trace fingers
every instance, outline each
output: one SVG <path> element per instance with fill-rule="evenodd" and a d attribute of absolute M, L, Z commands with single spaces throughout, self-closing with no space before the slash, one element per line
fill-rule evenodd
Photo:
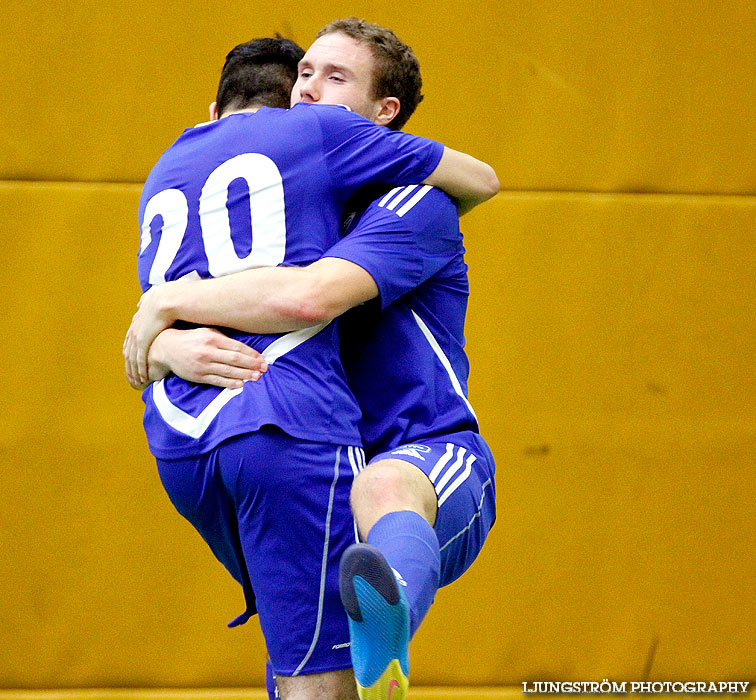
<path fill-rule="evenodd" d="M 133 386 L 138 383 L 138 375 L 134 370 L 135 368 L 133 362 L 132 349 L 131 328 L 124 339 L 123 349 L 125 372 L 129 383 Z"/>
<path fill-rule="evenodd" d="M 143 378 L 138 365 L 137 348 L 133 335 L 133 329 L 130 327 L 125 339 L 123 351 L 125 360 L 125 366 L 126 374 L 130 384 L 134 386 L 145 384 L 147 379 Z"/>
<path fill-rule="evenodd" d="M 228 379 L 240 381 L 255 381 L 259 380 L 261 376 L 261 372 L 257 370 L 251 370 L 247 368 L 230 365 L 222 362 L 210 362 L 203 367 L 202 378 L 202 382 L 205 383 L 205 377 L 210 376 L 219 376 Z"/>
<path fill-rule="evenodd" d="M 147 359 L 148 349 L 141 345 L 136 348 L 136 363 L 137 375 L 141 383 L 145 383 L 149 381 L 149 371 Z"/>
<path fill-rule="evenodd" d="M 126 356 L 124 359 L 125 368 L 125 372 L 127 380 L 132 387 L 136 385 L 135 378 L 131 373 L 130 368 L 130 364 Z"/>
<path fill-rule="evenodd" d="M 128 382 L 132 388 L 142 390 L 146 387 L 146 383 L 140 382 L 134 371 L 134 367 L 125 349 L 124 354 L 126 355 L 124 358 L 125 371 Z"/>
<path fill-rule="evenodd" d="M 135 314 L 132 320 L 124 340 L 123 349 L 123 353 L 125 360 L 125 371 L 130 384 L 133 386 L 144 384 L 148 381 L 147 374 L 141 370 L 139 360 L 139 350 L 135 335 L 135 323 L 137 314 Z M 144 364 L 146 370 L 146 357 L 144 357 Z"/>
<path fill-rule="evenodd" d="M 259 373 L 267 371 L 268 367 L 267 363 L 263 357 L 258 353 L 254 356 L 242 351 L 222 349 L 218 348 L 213 350 L 212 354 L 208 359 L 215 362 L 232 367 L 239 368 L 249 371 L 253 370 Z"/>
<path fill-rule="evenodd" d="M 247 381 L 258 381 L 268 368 L 267 361 L 260 353 L 241 342 L 227 336 L 216 329 L 206 328 L 197 328 L 188 330 L 169 330 L 160 336 L 160 364 L 170 371 L 188 381 L 225 388 L 238 389 Z M 148 360 L 148 349 L 141 343 L 137 324 L 133 320 L 123 345 L 126 375 L 132 386 L 145 385 L 149 382 L 150 364 Z"/>
<path fill-rule="evenodd" d="M 243 343 L 227 336 L 214 329 L 202 329 L 210 331 L 207 341 L 207 348 L 212 351 L 212 357 L 207 358 L 213 361 L 229 365 L 257 371 L 264 373 L 268 368 L 268 364 L 264 357 L 257 351 Z"/>
<path fill-rule="evenodd" d="M 219 375 L 206 375 L 203 379 L 201 383 L 210 385 L 222 388 L 237 389 L 241 388 L 244 384 L 244 381 L 236 379 L 232 379 Z"/>

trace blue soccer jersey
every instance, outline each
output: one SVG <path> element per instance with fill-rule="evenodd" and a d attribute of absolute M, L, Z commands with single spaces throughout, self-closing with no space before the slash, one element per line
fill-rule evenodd
<path fill-rule="evenodd" d="M 464 324 L 469 290 L 463 244 L 456 207 L 445 193 L 428 186 L 413 185 L 394 189 L 372 203 L 352 225 L 350 234 L 327 251 L 326 256 L 342 258 L 360 265 L 371 275 L 379 288 L 379 303 L 374 302 L 348 312 L 342 322 L 342 356 L 350 385 L 362 409 L 361 430 L 364 448 L 370 456 L 407 444 L 453 433 L 478 430 L 477 419 L 466 395 L 469 366 L 464 350 Z"/>
<path fill-rule="evenodd" d="M 427 178 L 441 160 L 442 144 L 379 127 L 341 107 L 299 104 L 289 110 L 262 108 L 257 112 L 234 115 L 187 130 L 161 157 L 145 183 L 139 209 L 141 240 L 138 268 L 142 289 L 188 275 L 215 277 L 259 266 L 305 265 L 319 258 L 337 240 L 344 204 L 355 191 L 366 184 L 415 182 Z M 338 323 L 279 335 L 254 335 L 228 331 L 231 336 L 264 353 L 271 367 L 261 380 L 235 390 L 192 384 L 172 375 L 145 390 L 145 428 L 153 455 L 166 459 L 202 454 L 230 436 L 252 431 L 270 423 L 297 438 L 334 444 L 357 444 L 359 408 L 347 386 L 339 356 Z"/>

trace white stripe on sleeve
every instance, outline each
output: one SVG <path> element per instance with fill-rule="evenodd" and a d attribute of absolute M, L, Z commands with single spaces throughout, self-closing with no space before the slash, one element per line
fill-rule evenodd
<path fill-rule="evenodd" d="M 394 199 L 390 202 L 386 208 L 392 211 L 410 194 L 419 186 L 417 185 L 411 185 L 404 188 L 403 191 L 399 192 Z"/>
<path fill-rule="evenodd" d="M 425 185 L 413 195 L 411 199 L 404 204 L 396 213 L 401 217 L 416 205 L 427 193 L 431 189 L 431 185 Z"/>

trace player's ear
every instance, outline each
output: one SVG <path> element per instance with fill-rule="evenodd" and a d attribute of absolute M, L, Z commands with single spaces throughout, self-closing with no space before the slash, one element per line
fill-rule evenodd
<path fill-rule="evenodd" d="M 217 104 L 215 101 L 210 104 L 209 108 L 209 112 L 211 121 L 215 121 L 219 119 L 217 108 Z"/>
<path fill-rule="evenodd" d="M 397 116 L 400 110 L 400 102 L 398 98 L 394 97 L 386 97 L 381 99 L 380 109 L 374 121 L 376 124 L 386 126 Z"/>

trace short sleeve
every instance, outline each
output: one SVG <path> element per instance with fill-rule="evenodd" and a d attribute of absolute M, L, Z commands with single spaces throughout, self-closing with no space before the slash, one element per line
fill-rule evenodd
<path fill-rule="evenodd" d="M 304 105 L 315 115 L 320 124 L 326 166 L 336 187 L 351 193 L 360 187 L 371 184 L 393 184 L 400 185 L 422 182 L 437 168 L 445 147 L 439 142 L 378 126 L 366 119 L 342 107 L 330 105 Z"/>
<path fill-rule="evenodd" d="M 379 290 L 381 309 L 385 307 L 426 281 L 464 252 L 456 207 L 446 194 L 429 186 L 411 185 L 397 188 L 371 203 L 356 223 L 352 231 L 327 251 L 324 256 L 344 259 L 359 265 L 371 275 Z"/>

